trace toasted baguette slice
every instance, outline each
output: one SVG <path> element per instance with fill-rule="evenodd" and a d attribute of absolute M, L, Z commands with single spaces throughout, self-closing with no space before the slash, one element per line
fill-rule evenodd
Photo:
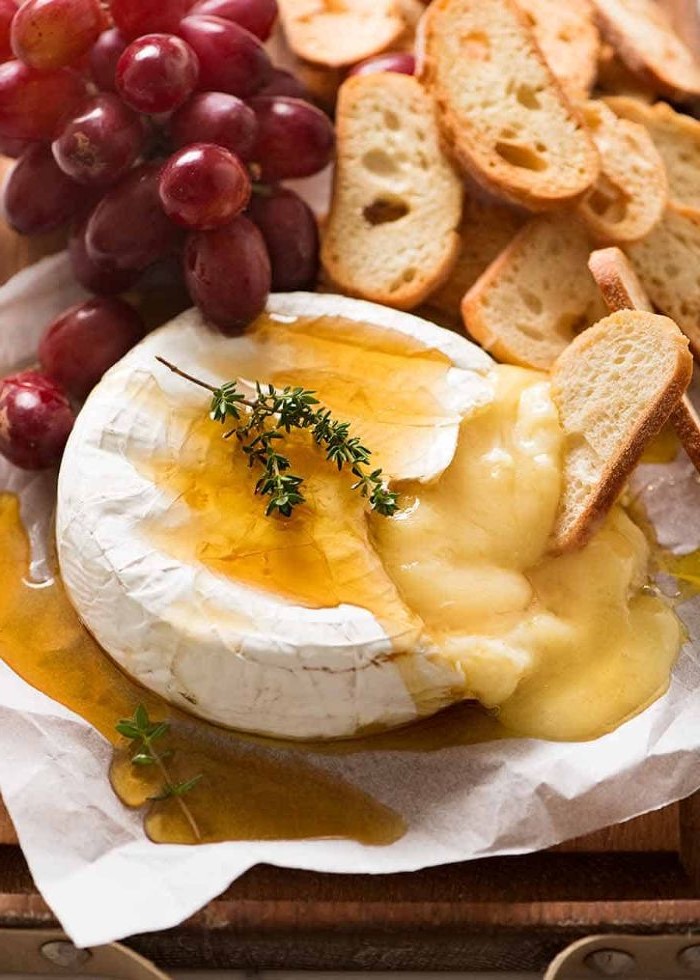
<path fill-rule="evenodd" d="M 646 127 L 666 167 L 669 190 L 669 199 L 672 203 L 700 211 L 700 122 L 690 116 L 677 112 L 663 101 L 650 106 L 636 99 L 622 96 L 606 98 L 606 102 L 619 117 L 633 121 Z"/>
<path fill-rule="evenodd" d="M 611 44 L 627 67 L 660 92 L 680 101 L 700 96 L 700 66 L 695 60 L 691 52 L 676 33 L 666 12 L 657 0 L 593 0 L 599 28 L 604 39 Z"/>
<path fill-rule="evenodd" d="M 563 489 L 553 540 L 554 551 L 566 552 L 583 546 L 613 504 L 640 458 L 646 444 L 662 427 L 680 400 L 690 381 L 693 366 L 686 339 L 671 319 L 642 311 L 620 311 L 609 316 L 576 338 L 557 360 L 552 373 L 552 392 L 565 434 Z"/>
<path fill-rule="evenodd" d="M 591 100 L 582 106 L 583 116 L 601 156 L 601 172 L 595 184 L 579 205 L 578 211 L 594 237 L 600 242 L 607 243 L 635 241 L 647 235 L 662 217 L 668 196 L 665 166 L 647 130 L 639 124 L 626 119 L 619 119 L 603 102 Z"/>
<path fill-rule="evenodd" d="M 627 256 L 617 247 L 614 246 L 593 251 L 589 257 L 588 266 L 601 292 L 606 304 L 611 312 L 627 309 L 634 309 L 653 312 L 653 307 Z"/>
<path fill-rule="evenodd" d="M 594 20 L 593 8 L 589 0 L 578 0 L 574 3 L 563 3 L 559 0 L 516 0 L 525 15 L 533 31 L 536 40 L 550 68 L 572 101 L 588 97 L 596 78 L 600 39 Z"/>
<path fill-rule="evenodd" d="M 452 321 L 461 322 L 461 302 L 467 292 L 488 267 L 508 245 L 525 221 L 522 213 L 507 206 L 496 203 L 486 203 L 470 194 L 465 200 L 460 228 L 460 247 L 458 259 L 447 281 L 429 297 L 428 304 Z"/>
<path fill-rule="evenodd" d="M 628 259 L 619 248 L 613 247 L 592 252 L 589 261 L 589 267 L 611 312 L 627 309 L 652 310 L 651 303 L 645 292 Z M 696 468 L 700 471 L 700 421 L 689 397 L 685 394 L 670 416 L 670 420 L 685 450 Z"/>
<path fill-rule="evenodd" d="M 669 204 L 662 220 L 657 224 L 650 234 L 640 241 L 628 245 L 625 250 L 646 291 L 656 308 L 675 320 L 688 337 L 695 357 L 700 360 L 700 212 L 687 211 Z"/>
<path fill-rule="evenodd" d="M 511 0 L 433 0 L 421 24 L 419 61 L 422 79 L 436 99 L 441 126 L 449 146 L 459 163 L 480 183 L 497 195 L 533 210 L 547 210 L 580 198 L 595 180 L 599 169 L 598 154 L 577 112 L 572 108 L 542 55 L 523 14 Z"/>
<path fill-rule="evenodd" d="M 328 3 L 323 0 L 278 0 L 280 20 L 287 42 L 296 56 L 305 61 L 334 68 L 350 65 L 386 50 L 398 41 L 407 27 L 397 0 L 344 0 L 340 3 Z"/>
<path fill-rule="evenodd" d="M 595 322 L 604 312 L 599 292 L 587 267 L 591 245 L 586 230 L 571 214 L 541 216 L 530 220 L 467 293 L 462 304 L 462 316 L 467 331 L 497 359 L 508 363 L 547 370 L 580 330 Z"/>
<path fill-rule="evenodd" d="M 448 278 L 458 255 L 463 186 L 442 151 L 431 100 L 415 77 L 393 73 L 382 73 L 349 78 L 340 89 L 337 113 L 337 160 L 331 209 L 323 237 L 322 262 L 331 281 L 345 293 L 403 309 L 411 309 Z"/>

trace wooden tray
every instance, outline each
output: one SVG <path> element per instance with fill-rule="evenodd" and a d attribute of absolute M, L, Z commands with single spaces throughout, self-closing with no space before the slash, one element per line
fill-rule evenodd
<path fill-rule="evenodd" d="M 419 970 L 510 970 L 543 971 L 556 954 L 576 938 L 602 933 L 700 933 L 700 793 L 678 804 L 537 855 L 487 859 L 409 874 L 340 876 L 258 867 L 249 872 L 220 897 L 177 929 L 135 937 L 126 943 L 164 968 Z M 6 814 L 0 809 L 0 927 L 44 928 L 56 924 L 47 906 L 37 894 Z"/>

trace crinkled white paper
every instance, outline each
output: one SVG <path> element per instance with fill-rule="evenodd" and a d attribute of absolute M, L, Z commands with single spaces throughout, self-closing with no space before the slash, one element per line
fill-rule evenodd
<path fill-rule="evenodd" d="M 257 862 L 329 872 L 366 873 L 397 872 L 491 855 L 530 852 L 663 806 L 700 788 L 700 600 L 680 607 L 695 645 L 687 644 L 677 666 L 669 693 L 643 714 L 596 742 L 560 744 L 517 739 L 423 753 L 379 751 L 342 756 L 308 756 L 308 761 L 355 784 L 402 815 L 409 830 L 401 840 L 387 847 L 368 847 L 340 840 L 223 843 L 196 847 L 151 844 L 144 835 L 140 814 L 125 810 L 113 794 L 105 777 L 112 750 L 84 721 L 31 688 L 0 662 L 0 790 L 12 817 L 36 883 L 69 935 L 80 945 L 95 945 L 134 934 L 174 926 L 225 889 L 229 883 Z M 29 357 L 46 321 L 81 294 L 70 282 L 66 258 L 59 255 L 25 271 L 0 291 L 0 374 Z M 646 466 L 635 476 L 663 544 L 685 552 L 700 546 L 700 481 L 683 456 L 673 466 Z M 45 571 L 42 549 L 52 501 L 53 477 L 24 475 L 0 462 L 0 487 L 20 491 L 25 519 L 32 533 L 36 575 Z"/>

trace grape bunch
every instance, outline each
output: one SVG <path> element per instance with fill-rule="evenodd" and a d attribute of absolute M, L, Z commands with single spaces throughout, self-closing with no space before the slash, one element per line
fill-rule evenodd
<path fill-rule="evenodd" d="M 0 429 L 0 451 L 18 465 L 36 469 L 57 462 L 69 431 L 74 401 L 83 399 L 102 374 L 144 333 L 140 317 L 118 295 L 142 284 L 161 266 L 178 266 L 180 280 L 210 323 L 226 335 L 236 334 L 263 309 L 270 290 L 295 290 L 314 286 L 318 271 L 318 233 L 315 218 L 304 201 L 281 181 L 313 175 L 329 163 L 334 149 L 334 126 L 292 75 L 273 66 L 264 46 L 276 19 L 276 0 L 22 0 L 0 0 L 0 152 L 18 159 L 4 187 L 4 214 L 12 227 L 26 236 L 68 227 L 70 256 L 76 280 L 97 298 L 70 311 L 49 327 L 40 349 L 41 369 L 0 380 L 0 412 L 10 421 Z"/>

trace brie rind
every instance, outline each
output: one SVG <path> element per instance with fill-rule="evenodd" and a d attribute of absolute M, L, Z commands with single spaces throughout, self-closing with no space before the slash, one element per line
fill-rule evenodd
<path fill-rule="evenodd" d="M 173 515 L 186 518 L 185 506 L 133 465 L 133 455 L 155 453 L 166 448 L 175 456 L 187 435 L 174 408 L 201 403 L 201 391 L 165 370 L 155 359 L 159 354 L 216 383 L 230 379 L 211 375 L 217 352 L 250 342 L 245 338 L 228 339 L 212 331 L 192 309 L 145 339 L 104 377 L 84 406 L 68 444 L 59 477 L 57 523 L 58 554 L 65 587 L 80 616 L 106 651 L 136 680 L 179 707 L 223 725 L 268 735 L 291 738 L 327 738 L 351 736 L 362 730 L 404 724 L 418 717 L 420 704 L 439 707 L 458 699 L 465 683 L 457 668 L 425 655 L 419 634 L 398 655 L 393 641 L 368 610 L 348 604 L 319 609 L 308 608 L 219 576 L 200 564 L 177 561 L 154 546 L 142 530 L 144 519 Z M 467 339 L 408 314 L 340 296 L 298 293 L 272 295 L 267 313 L 280 318 L 338 316 L 405 334 L 446 355 L 453 363 L 448 372 L 450 423 L 437 428 L 429 457 L 416 462 L 401 478 L 432 479 L 448 466 L 455 452 L 460 420 L 493 398 L 493 361 Z M 165 397 L 155 404 L 147 396 L 155 386 Z"/>

